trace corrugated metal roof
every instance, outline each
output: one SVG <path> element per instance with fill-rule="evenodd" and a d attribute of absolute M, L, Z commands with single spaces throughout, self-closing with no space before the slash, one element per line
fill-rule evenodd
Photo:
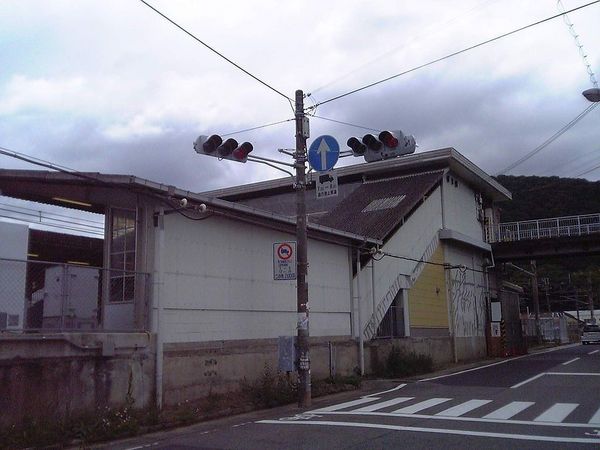
<path fill-rule="evenodd" d="M 443 170 L 428 172 L 367 182 L 363 183 L 328 213 L 315 219 L 319 224 L 345 231 L 362 235 L 367 235 L 377 239 L 383 240 L 399 225 L 414 208 L 439 182 L 443 175 Z"/>

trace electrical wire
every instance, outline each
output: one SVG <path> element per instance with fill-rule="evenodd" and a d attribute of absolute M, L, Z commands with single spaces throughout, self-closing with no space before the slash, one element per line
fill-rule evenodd
<path fill-rule="evenodd" d="M 53 218 L 32 213 L 19 211 L 13 209 L 0 207 L 0 211 L 8 212 L 30 217 L 36 217 L 40 219 L 40 221 L 34 222 L 41 224 L 47 224 L 47 222 L 41 222 L 41 218 L 42 219 L 51 220 L 57 222 L 80 226 L 83 227 L 87 227 L 91 229 L 103 230 L 105 228 L 102 226 L 97 226 L 89 224 L 79 223 L 73 221 L 61 219 Z"/>
<path fill-rule="evenodd" d="M 374 260 L 379 261 L 386 257 L 392 257 L 390 258 L 405 260 L 420 263 L 436 266 L 442 267 L 447 270 L 453 270 L 457 269 L 463 272 L 467 271 L 467 270 L 480 273 L 485 273 L 485 271 L 472 268 L 462 265 L 452 265 L 448 263 L 439 263 L 398 255 L 383 251 L 380 250 L 374 254 L 370 252 L 363 252 L 362 255 L 370 255 Z"/>
<path fill-rule="evenodd" d="M 81 229 L 82 228 L 70 227 L 66 226 L 57 224 L 41 223 L 33 220 L 27 219 L 16 218 L 11 216 L 5 215 L 0 214 L 0 217 L 36 225 L 40 225 L 60 229 L 74 231 L 101 236 L 105 236 L 103 232 L 102 233 L 97 231 Z"/>
<path fill-rule="evenodd" d="M 586 4 L 572 9 L 563 13 L 557 14 L 549 17 L 529 24 L 511 31 L 489 39 L 455 52 L 420 65 L 369 84 L 335 96 L 320 102 L 315 106 L 307 108 L 310 110 L 314 108 L 340 99 L 367 89 L 391 80 L 426 67 L 488 44 L 522 31 L 560 17 L 564 14 L 573 12 L 595 4 L 600 2 L 600 0 L 596 0 Z"/>
<path fill-rule="evenodd" d="M 564 14 L 563 19 L 568 28 L 570 33 L 574 39 L 580 55 L 585 66 L 589 77 L 591 82 L 595 88 L 598 88 L 598 84 L 591 66 L 588 60 L 582 44 L 579 39 L 579 35 L 574 31 L 574 25 L 571 21 L 566 12 L 561 0 L 557 0 L 557 7 L 560 12 Z"/>
<path fill-rule="evenodd" d="M 574 176 L 577 177 L 578 177 L 586 175 L 596 170 L 600 169 L 600 164 L 597 165 L 591 168 L 576 175 Z"/>
<path fill-rule="evenodd" d="M 291 118 L 289 119 L 283 120 L 262 125 L 249 128 L 223 134 L 220 136 L 224 137 L 242 133 L 245 132 L 256 130 L 276 125 L 289 122 L 295 120 L 295 118 Z"/>
<path fill-rule="evenodd" d="M 534 156 L 553 142 L 574 126 L 578 122 L 590 112 L 598 106 L 598 103 L 593 103 L 587 107 L 573 119 L 554 134 L 540 145 L 519 159 L 495 174 L 496 176 L 505 174 L 529 159 Z"/>
<path fill-rule="evenodd" d="M 21 209 L 27 211 L 37 212 L 36 216 L 43 214 L 55 216 L 70 219 L 87 222 L 94 224 L 103 225 L 103 222 L 95 220 L 88 219 L 81 217 L 70 216 L 68 215 L 56 213 L 51 212 L 38 209 L 30 208 L 9 203 L 0 203 L 0 206 L 2 206 Z"/>
<path fill-rule="evenodd" d="M 419 39 L 421 36 L 426 35 L 430 37 L 442 31 L 446 30 L 448 25 L 459 18 L 463 18 L 470 14 L 474 11 L 481 8 L 486 4 L 491 2 L 493 0 L 486 0 L 481 2 L 465 12 L 460 13 L 447 20 L 430 24 L 417 35 L 413 36 L 406 42 L 387 51 L 357 67 L 349 72 L 334 79 L 319 87 L 314 89 L 307 95 L 310 96 L 341 81 L 362 70 L 367 67 L 373 67 L 376 63 L 406 47 Z"/>
<path fill-rule="evenodd" d="M 346 122 L 333 119 L 315 115 L 311 114 L 310 116 L 315 118 L 332 122 L 357 128 L 380 133 L 382 130 L 372 128 L 359 125 Z"/>
<path fill-rule="evenodd" d="M 292 99 L 275 88 L 251 73 L 203 41 L 170 18 L 144 0 L 138 0 L 159 15 L 172 24 L 214 53 L 241 71 L 269 89 L 291 102 Z"/>

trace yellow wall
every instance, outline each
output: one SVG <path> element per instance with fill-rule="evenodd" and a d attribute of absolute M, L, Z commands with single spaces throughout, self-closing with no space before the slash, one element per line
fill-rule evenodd
<path fill-rule="evenodd" d="M 446 293 L 445 273 L 444 267 L 430 264 L 426 264 L 418 279 L 408 293 L 410 327 L 443 328 L 448 329 L 448 311 Z M 429 262 L 442 264 L 444 263 L 442 243 L 440 244 L 434 253 Z"/>

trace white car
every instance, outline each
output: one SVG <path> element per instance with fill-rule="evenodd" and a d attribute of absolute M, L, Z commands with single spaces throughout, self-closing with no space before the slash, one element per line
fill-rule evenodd
<path fill-rule="evenodd" d="M 581 336 L 581 340 L 582 344 L 600 343 L 600 325 L 585 325 L 582 332 Z"/>

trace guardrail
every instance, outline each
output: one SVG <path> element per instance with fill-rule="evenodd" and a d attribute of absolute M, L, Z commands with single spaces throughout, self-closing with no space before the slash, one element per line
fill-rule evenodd
<path fill-rule="evenodd" d="M 149 274 L 145 273 L 53 262 L 9 259 L 0 258 L 0 332 L 50 331 L 142 331 L 146 327 L 138 325 L 145 321 L 150 278 Z M 142 319 L 138 318 L 136 327 L 136 314 L 141 315 Z"/>
<path fill-rule="evenodd" d="M 492 242 L 505 242 L 551 238 L 589 235 L 595 233 L 600 233 L 600 213 L 594 214 L 541 219 L 515 222 L 500 223 L 492 235 Z"/>

